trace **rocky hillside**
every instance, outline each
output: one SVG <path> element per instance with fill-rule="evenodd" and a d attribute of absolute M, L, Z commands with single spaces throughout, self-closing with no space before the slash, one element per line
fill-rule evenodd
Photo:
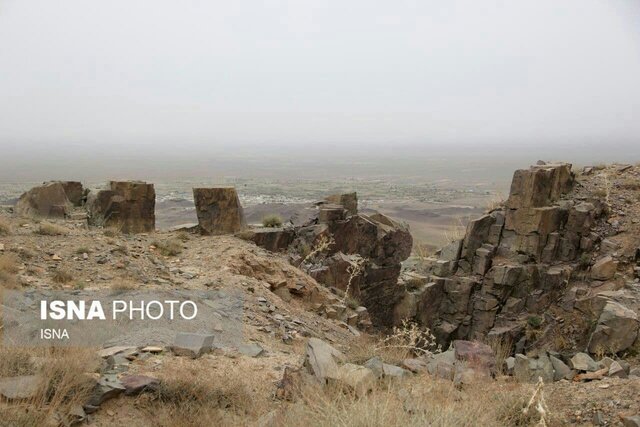
<path fill-rule="evenodd" d="M 163 232 L 154 231 L 154 185 L 140 182 L 112 182 L 102 189 L 86 191 L 80 183 L 50 182 L 25 193 L 15 207 L 0 211 L 0 280 L 3 288 L 29 293 L 65 290 L 88 296 L 98 292 L 160 291 L 178 296 L 190 291 L 219 289 L 240 294 L 244 300 L 242 342 L 232 345 L 219 343 L 226 323 L 222 321 L 195 333 L 159 334 L 149 330 L 136 335 L 136 344 L 106 342 L 98 349 L 63 349 L 0 347 L 0 425 L 260 425 L 535 425 L 543 420 L 549 425 L 639 425 L 640 401 L 638 318 L 640 298 L 640 166 L 590 167 L 576 173 L 569 164 L 541 164 L 516 172 L 506 203 L 469 222 L 465 234 L 431 256 L 411 254 L 413 240 L 408 227 L 381 214 L 361 214 L 355 193 L 332 196 L 308 208 L 309 220 L 301 225 L 274 222 L 273 227 L 248 228 L 234 189 L 194 189 L 199 227 Z"/>

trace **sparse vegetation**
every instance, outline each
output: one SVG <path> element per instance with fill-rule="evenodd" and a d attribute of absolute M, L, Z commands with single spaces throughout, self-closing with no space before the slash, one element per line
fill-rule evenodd
<path fill-rule="evenodd" d="M 539 417 L 534 411 L 523 412 L 529 400 L 527 389 L 514 385 L 503 389 L 482 383 L 473 384 L 463 391 L 457 390 L 452 382 L 433 380 L 417 377 L 400 382 L 381 383 L 370 393 L 362 397 L 338 387 L 328 387 L 310 386 L 302 390 L 300 399 L 282 410 L 276 419 L 275 425 L 300 426 L 370 426 L 374 427 L 403 426 L 435 426 L 439 427 L 458 426 L 533 426 Z"/>
<path fill-rule="evenodd" d="M 183 244 L 181 240 L 175 239 L 162 240 L 162 241 L 157 240 L 152 243 L 153 246 L 155 246 L 157 251 L 164 256 L 175 256 L 180 254 L 183 250 Z"/>
<path fill-rule="evenodd" d="M 361 275 L 363 271 L 365 263 L 365 259 L 361 258 L 360 256 L 355 259 L 350 261 L 350 265 L 347 268 L 347 272 L 349 276 L 342 301 L 343 304 L 345 304 L 349 296 L 350 298 L 350 292 L 353 280 L 357 277 Z"/>
<path fill-rule="evenodd" d="M 270 215 L 268 215 L 263 218 L 262 223 L 263 226 L 266 227 L 274 228 L 281 227 L 283 223 L 283 219 L 279 216 L 274 214 Z"/>
<path fill-rule="evenodd" d="M 505 369 L 505 360 L 512 355 L 513 343 L 510 338 L 496 337 L 489 337 L 487 340 L 487 344 L 491 347 L 496 357 L 496 367 L 497 373 L 502 375 L 506 374 Z"/>
<path fill-rule="evenodd" d="M 10 223 L 7 219 L 3 218 L 0 218 L 0 236 L 4 236 L 8 235 L 12 233 L 12 228 Z"/>
<path fill-rule="evenodd" d="M 414 357 L 427 355 L 440 352 L 440 348 L 436 345 L 434 337 L 428 329 L 424 328 L 420 328 L 417 324 L 403 320 L 401 326 L 394 327 L 391 334 L 384 336 L 378 336 L 364 335 L 353 342 L 347 353 L 347 357 L 351 363 L 362 364 L 372 357 L 377 356 L 383 359 L 385 362 L 399 364 L 405 359 Z"/>
<path fill-rule="evenodd" d="M 585 252 L 585 253 L 581 254 L 578 261 L 579 268 L 583 270 L 587 270 L 591 265 L 591 256 L 590 254 Z"/>
<path fill-rule="evenodd" d="M 121 279 L 112 283 L 111 288 L 111 295 L 115 295 L 127 292 L 136 289 L 137 285 L 133 282 L 125 279 Z"/>
<path fill-rule="evenodd" d="M 95 372 L 99 365 L 99 359 L 96 355 L 94 349 L 73 347 L 67 348 L 32 348 L 26 349 L 2 346 L 0 350 L 0 376 L 34 374 L 41 376 L 40 386 L 34 396 L 27 400 L 16 403 L 0 403 L 0 411 L 2 415 L 1 426 L 20 426 L 45 425 L 56 416 L 63 425 L 70 424 L 73 418 L 72 410 L 87 402 L 96 381 L 89 374 Z M 35 357 L 41 361 L 37 367 L 32 361 Z"/>
<path fill-rule="evenodd" d="M 90 250 L 88 247 L 83 246 L 76 248 L 75 252 L 77 255 L 81 255 L 85 253 L 89 254 Z"/>
<path fill-rule="evenodd" d="M 535 329 L 539 329 L 542 324 L 542 318 L 538 316 L 534 315 L 532 315 L 527 318 L 527 322 L 529 326 Z"/>
<path fill-rule="evenodd" d="M 74 277 L 69 271 L 63 268 L 59 267 L 54 272 L 52 276 L 52 280 L 56 283 L 60 284 L 64 284 L 68 283 L 72 281 Z"/>
<path fill-rule="evenodd" d="M 242 377 L 236 372 L 222 372 L 214 370 L 205 372 L 199 369 L 184 369 L 163 378 L 157 390 L 139 401 L 143 409 L 149 413 L 160 426 L 202 426 L 243 424 L 238 421 L 256 410 L 256 398 L 251 395 L 249 386 L 243 382 Z"/>
<path fill-rule="evenodd" d="M 17 285 L 17 282 L 15 274 L 19 271 L 19 260 L 15 254 L 6 254 L 4 255 L 0 255 L 0 286 L 9 289 L 15 289 Z"/>
<path fill-rule="evenodd" d="M 51 223 L 47 222 L 43 222 L 39 224 L 38 228 L 35 232 L 40 235 L 51 236 L 60 236 L 68 234 L 69 230 L 64 227 Z"/>
<path fill-rule="evenodd" d="M 335 244 L 333 237 L 328 237 L 324 235 L 320 237 L 320 238 L 313 248 L 310 251 L 303 259 L 301 264 L 303 264 L 317 255 L 327 250 L 331 246 Z"/>

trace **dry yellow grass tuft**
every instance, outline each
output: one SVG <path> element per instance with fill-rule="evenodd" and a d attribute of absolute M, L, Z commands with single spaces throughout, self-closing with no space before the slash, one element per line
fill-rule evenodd
<path fill-rule="evenodd" d="M 164 256 L 174 256 L 178 255 L 182 252 L 183 248 L 183 244 L 181 240 L 175 239 L 168 239 L 160 241 L 157 240 L 152 243 L 156 248 L 157 251 Z"/>
<path fill-rule="evenodd" d="M 0 287 L 3 287 L 7 289 L 14 289 L 17 287 L 16 274 L 19 270 L 19 259 L 15 254 L 11 253 L 10 254 L 0 255 Z"/>
<path fill-rule="evenodd" d="M 71 414 L 75 408 L 87 402 L 94 387 L 95 381 L 90 374 L 97 371 L 100 361 L 96 354 L 95 349 L 83 348 L 28 348 L 0 347 L 0 376 L 13 376 L 29 374 L 34 374 L 40 376 L 40 385 L 34 396 L 25 401 L 0 403 L 0 412 L 2 416 L 0 426 L 23 426 L 44 425 L 57 418 L 62 425 L 70 424 L 73 418 Z M 38 367 L 33 361 L 38 359 Z"/>
<path fill-rule="evenodd" d="M 55 283 L 64 284 L 71 282 L 74 278 L 73 274 L 67 270 L 60 267 L 53 272 L 52 279 Z"/>
<path fill-rule="evenodd" d="M 193 366 L 174 371 L 163 377 L 156 392 L 142 396 L 136 404 L 151 416 L 157 426 L 175 426 L 182 427 L 220 425 L 245 425 L 248 419 L 257 415 L 263 406 L 261 400 L 251 394 L 250 379 L 238 372 L 215 370 L 203 370 Z"/>
<path fill-rule="evenodd" d="M 372 357 L 377 356 L 387 363 L 400 364 L 404 359 L 411 358 L 418 356 L 426 355 L 440 351 L 433 336 L 428 329 L 422 329 L 414 323 L 405 322 L 400 326 L 394 328 L 391 334 L 383 336 L 376 336 L 364 334 L 353 341 L 346 355 L 350 362 L 357 364 L 362 364 Z"/>
<path fill-rule="evenodd" d="M 123 293 L 134 290 L 138 287 L 136 283 L 130 280 L 126 279 L 117 279 L 117 281 L 113 282 L 111 286 L 111 295 L 115 295 Z"/>
<path fill-rule="evenodd" d="M 535 413 L 522 411 L 526 408 L 530 394 L 530 387 L 516 384 L 507 385 L 503 384 L 480 382 L 458 390 L 452 382 L 416 376 L 401 382 L 380 383 L 370 394 L 358 396 L 337 387 L 310 386 L 302 390 L 300 398 L 283 408 L 276 416 L 274 425 L 301 426 L 340 426 L 385 427 L 393 425 L 460 426 L 523 426 L 534 425 L 538 418 Z"/>
<path fill-rule="evenodd" d="M 8 235 L 12 233 L 12 228 L 11 224 L 8 220 L 4 218 L 0 218 L 0 236 L 3 235 Z"/>
<path fill-rule="evenodd" d="M 64 227 L 52 223 L 46 222 L 42 222 L 39 226 L 35 233 L 41 235 L 52 236 L 56 236 L 67 235 L 70 231 Z"/>

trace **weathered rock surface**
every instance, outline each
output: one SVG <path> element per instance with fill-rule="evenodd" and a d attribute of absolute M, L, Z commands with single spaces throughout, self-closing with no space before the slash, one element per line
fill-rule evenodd
<path fill-rule="evenodd" d="M 21 376 L 0 378 L 0 395 L 6 399 L 11 400 L 27 399 L 33 397 L 37 392 L 42 383 L 42 378 L 37 375 L 25 375 Z"/>
<path fill-rule="evenodd" d="M 33 188 L 21 195 L 15 207 L 16 214 L 26 216 L 40 217 L 63 218 L 69 214 L 72 207 L 72 205 L 68 198 L 63 185 L 59 182 L 50 182 Z"/>
<path fill-rule="evenodd" d="M 206 235 L 232 234 L 241 231 L 246 225 L 243 209 L 235 188 L 227 187 L 219 187 L 217 188 L 194 188 L 193 193 L 200 232 Z"/>
<path fill-rule="evenodd" d="M 53 181 L 58 182 L 62 185 L 66 195 L 69 200 L 74 206 L 78 207 L 82 205 L 84 200 L 84 189 L 82 183 L 78 181 Z"/>
<path fill-rule="evenodd" d="M 305 364 L 311 373 L 323 382 L 329 379 L 338 379 L 340 375 L 338 363 L 344 362 L 346 358 L 343 353 L 333 347 L 325 342 L 317 338 L 310 338 L 307 344 L 306 351 Z"/>
<path fill-rule="evenodd" d="M 619 303 L 612 301 L 608 301 L 603 309 L 593 334 L 591 335 L 588 347 L 591 353 L 602 351 L 616 353 L 631 347 L 638 337 L 638 332 L 640 328 L 640 324 L 638 316 L 635 312 Z"/>
<path fill-rule="evenodd" d="M 181 332 L 176 335 L 172 350 L 176 355 L 187 356 L 195 359 L 208 352 L 212 349 L 214 341 L 214 335 L 208 334 L 186 333 Z"/>
<path fill-rule="evenodd" d="M 272 252 L 285 252 L 289 246 L 293 241 L 295 237 L 295 230 L 288 228 L 276 228 L 264 227 L 262 228 L 256 228 L 238 233 L 237 236 L 243 239 L 254 242 L 256 245 Z"/>
<path fill-rule="evenodd" d="M 159 379 L 143 375 L 127 375 L 120 379 L 121 385 L 125 387 L 124 394 L 128 396 L 140 394 L 139 393 L 156 390 L 160 383 Z"/>
<path fill-rule="evenodd" d="M 352 193 L 348 193 L 331 195 L 325 198 L 328 203 L 341 206 L 346 210 L 348 215 L 356 215 L 358 212 L 358 202 L 357 193 L 353 192 Z"/>
<path fill-rule="evenodd" d="M 87 196 L 86 207 L 89 216 L 88 220 L 91 225 L 116 228 L 125 233 L 136 233 L 151 232 L 155 230 L 155 185 L 140 181 L 110 181 L 107 189 L 91 190 Z"/>

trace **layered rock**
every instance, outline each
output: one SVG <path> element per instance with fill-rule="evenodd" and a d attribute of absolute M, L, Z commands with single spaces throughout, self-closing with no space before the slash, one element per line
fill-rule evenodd
<path fill-rule="evenodd" d="M 220 187 L 216 188 L 193 188 L 194 199 L 200 232 L 206 235 L 232 234 L 240 231 L 246 226 L 243 210 L 235 188 L 227 187 Z"/>
<path fill-rule="evenodd" d="M 33 188 L 21 195 L 15 207 L 15 211 L 18 215 L 29 216 L 42 217 L 63 218 L 69 214 L 72 208 L 72 205 L 68 197 L 63 184 L 59 182 L 50 182 Z"/>
<path fill-rule="evenodd" d="M 62 185 L 66 195 L 69 200 L 74 206 L 78 207 L 82 205 L 84 200 L 84 189 L 82 183 L 78 181 L 57 181 Z"/>
<path fill-rule="evenodd" d="M 394 307 L 403 297 L 404 287 L 398 285 L 402 261 L 410 256 L 413 241 L 407 226 L 381 214 L 366 215 L 357 213 L 357 193 L 329 196 L 326 201 L 318 203 L 315 217 L 303 226 L 272 230 L 254 229 L 238 235 L 274 252 L 288 252 L 293 264 L 302 268 L 321 284 L 334 288 L 342 294 L 342 302 L 326 309 L 326 315 L 349 322 L 351 318 L 342 318 L 349 313 L 345 306 L 347 299 L 352 306 L 355 301 L 366 308 L 374 324 L 382 326 L 392 326 L 394 317 Z M 369 317 L 355 316 L 356 325 L 362 326 L 369 322 Z"/>
<path fill-rule="evenodd" d="M 86 207 L 89 216 L 88 221 L 92 225 L 117 228 L 124 233 L 135 233 L 150 232 L 155 230 L 155 185 L 140 181 L 110 181 L 107 189 L 91 190 L 87 196 Z"/>
<path fill-rule="evenodd" d="M 595 281 L 595 285 L 615 278 L 619 262 L 606 251 L 613 251 L 616 245 L 603 243 L 603 235 L 596 232 L 605 219 L 606 205 L 597 197 L 573 196 L 574 178 L 570 164 L 545 164 L 514 172 L 509 198 L 504 206 L 469 222 L 463 239 L 451 243 L 431 257 L 413 266 L 415 272 L 426 277 L 425 283 L 415 287 L 405 286 L 405 293 L 394 308 L 396 324 L 408 318 L 430 328 L 443 347 L 455 339 L 483 339 L 490 337 L 511 342 L 521 349 L 532 344 L 525 335 L 526 330 L 537 327 L 549 309 L 555 307 L 571 313 L 576 296 L 586 294 L 589 298 L 575 305 L 592 320 L 596 328 L 583 332 L 583 343 L 591 352 L 602 351 L 618 352 L 630 347 L 638 338 L 638 319 L 633 307 L 626 301 L 606 295 L 593 298 L 587 284 L 580 288 L 569 289 L 568 285 L 591 258 L 597 259 L 589 274 L 579 273 L 579 278 Z M 527 371 L 538 372 L 537 364 L 541 362 L 547 379 L 549 362 L 526 361 Z M 592 252 L 599 247 L 601 255 L 596 258 Z M 630 291 L 618 291 L 625 295 Z"/>

